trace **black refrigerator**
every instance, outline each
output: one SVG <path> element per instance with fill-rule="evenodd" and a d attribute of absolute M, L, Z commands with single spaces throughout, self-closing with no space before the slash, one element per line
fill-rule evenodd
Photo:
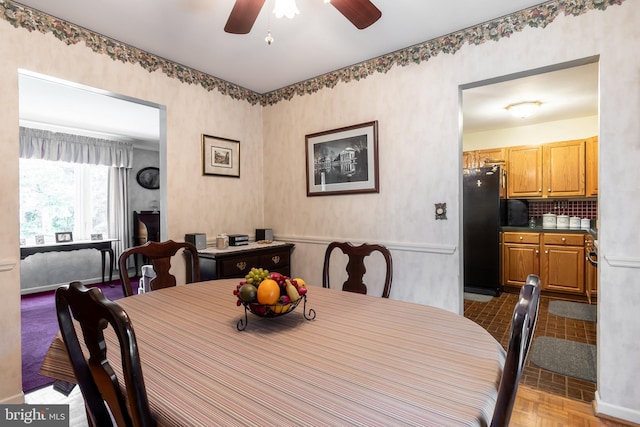
<path fill-rule="evenodd" d="M 501 260 L 499 239 L 500 227 L 505 224 L 507 209 L 505 198 L 506 181 L 505 172 L 500 166 L 463 169 L 463 250 L 464 266 L 463 270 L 464 284 L 464 291 L 474 293 L 498 296 L 502 290 L 500 279 Z"/>

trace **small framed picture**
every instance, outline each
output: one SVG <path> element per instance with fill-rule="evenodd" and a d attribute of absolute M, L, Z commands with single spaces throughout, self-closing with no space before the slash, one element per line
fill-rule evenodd
<path fill-rule="evenodd" d="M 20 246 L 25 246 L 26 244 L 26 239 L 24 238 L 20 238 Z"/>
<path fill-rule="evenodd" d="M 57 232 L 59 233 L 55 233 L 56 243 L 62 243 L 71 242 L 73 241 L 71 232 Z"/>
<path fill-rule="evenodd" d="M 211 136 L 203 134 L 202 137 L 203 161 L 203 175 L 214 175 L 240 178 L 240 162 L 239 141 Z"/>
<path fill-rule="evenodd" d="M 45 243 L 45 240 L 44 235 L 35 235 L 35 241 L 36 245 L 41 245 Z"/>
<path fill-rule="evenodd" d="M 99 241 L 103 240 L 103 235 L 101 233 L 97 233 L 95 234 L 91 234 L 91 240 L 94 241 Z"/>

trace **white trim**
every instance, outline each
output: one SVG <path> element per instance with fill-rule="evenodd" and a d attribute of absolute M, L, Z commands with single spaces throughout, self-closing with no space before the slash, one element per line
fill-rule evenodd
<path fill-rule="evenodd" d="M 605 259 L 610 266 L 615 267 L 638 268 L 640 268 L 640 258 L 625 257 L 613 256 L 604 256 Z"/>
<path fill-rule="evenodd" d="M 291 236 L 279 235 L 273 237 L 277 240 L 287 242 L 327 245 L 334 241 L 348 241 L 354 244 L 365 243 L 376 243 L 384 246 L 391 250 L 411 252 L 433 253 L 440 254 L 451 255 L 455 253 L 457 249 L 457 245 L 448 245 L 425 243 L 411 243 L 383 241 L 379 241 L 363 240 L 355 238 L 333 238 L 310 236 Z"/>
<path fill-rule="evenodd" d="M 15 266 L 16 265 L 16 261 L 12 260 L 0 260 L 0 272 L 4 272 L 12 270 Z"/>
<path fill-rule="evenodd" d="M 595 413 L 598 415 L 603 415 L 617 419 L 631 422 L 636 423 L 640 423 L 640 411 L 619 406 L 607 403 L 602 401 L 598 390 L 595 393 Z"/>

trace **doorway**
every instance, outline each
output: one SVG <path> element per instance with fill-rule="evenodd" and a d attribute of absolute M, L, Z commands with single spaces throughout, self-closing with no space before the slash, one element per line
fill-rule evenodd
<path fill-rule="evenodd" d="M 473 168 L 496 165 L 507 170 L 513 166 L 509 154 L 513 148 L 539 146 L 560 141 L 581 140 L 598 139 L 598 93 L 599 69 L 597 56 L 461 86 L 461 109 L 463 121 L 461 137 L 461 166 Z M 507 291 L 498 297 L 483 300 L 468 294 L 464 301 L 464 314 L 490 330 L 496 339 L 505 346 L 518 286 L 513 284 L 511 264 L 505 256 L 508 244 L 500 237 L 500 286 L 507 284 Z M 589 219 L 593 225 L 597 218 L 597 194 L 587 194 L 587 189 L 581 197 L 565 197 L 531 196 L 519 198 L 528 209 L 524 224 L 509 228 L 500 227 L 500 231 L 538 232 L 529 228 L 528 220 L 533 217 L 535 225 L 542 231 L 542 216 L 548 212 Z M 555 315 L 548 310 L 549 304 L 559 297 L 587 303 L 589 285 L 585 279 L 580 291 L 552 294 L 541 298 L 540 320 L 544 320 L 544 326 L 538 325 L 535 336 L 558 336 L 596 347 L 596 322 L 586 322 Z M 553 393 L 591 402 L 595 389 L 595 379 L 591 382 L 545 370 L 528 362 L 522 383 Z M 540 108 L 528 118 L 509 116 L 507 106 L 531 101 Z M 531 263 L 527 264 L 524 256 L 519 260 L 528 272 L 542 275 L 543 271 L 536 271 L 544 262 L 533 258 L 546 256 L 540 246 L 536 246 L 532 252 Z M 498 307 L 509 307 L 506 311 L 500 311 Z M 584 272 L 588 264 L 580 264 Z M 506 186 L 510 185 L 507 172 Z M 461 242 L 466 242 L 461 231 Z M 553 330 L 547 328 L 551 323 Z M 578 327 L 579 333 L 573 334 Z"/>

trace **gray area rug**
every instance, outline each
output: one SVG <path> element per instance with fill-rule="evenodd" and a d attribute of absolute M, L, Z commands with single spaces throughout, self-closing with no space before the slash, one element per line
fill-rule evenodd
<path fill-rule="evenodd" d="M 487 302 L 491 301 L 493 297 L 490 295 L 477 294 L 473 293 L 469 293 L 465 292 L 464 295 L 464 299 L 466 300 L 478 302 Z"/>
<path fill-rule="evenodd" d="M 596 305 L 565 301 L 550 301 L 548 309 L 549 313 L 558 316 L 581 320 L 587 321 L 596 322 L 597 318 L 597 309 Z"/>
<path fill-rule="evenodd" d="M 596 346 L 552 337 L 536 337 L 533 342 L 530 361 L 541 368 L 560 374 L 596 383 Z"/>

